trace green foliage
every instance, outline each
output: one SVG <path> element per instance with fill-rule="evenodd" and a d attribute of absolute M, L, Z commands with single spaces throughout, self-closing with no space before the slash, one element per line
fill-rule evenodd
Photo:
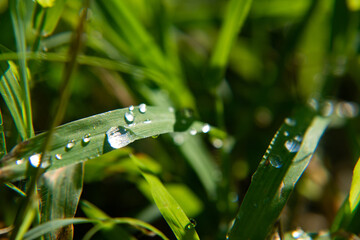
<path fill-rule="evenodd" d="M 360 137 L 359 132 L 359 46 L 360 6 L 356 0 L 295 0 L 265 0 L 191 1 L 169 0 L 74 0 L 9 0 L 0 2 L 0 20 L 3 33 L 0 37 L 0 196 L 0 238 L 19 239 L 148 239 L 155 235 L 163 239 L 348 239 L 360 233 L 359 180 Z M 346 181 L 353 172 L 352 182 Z"/>

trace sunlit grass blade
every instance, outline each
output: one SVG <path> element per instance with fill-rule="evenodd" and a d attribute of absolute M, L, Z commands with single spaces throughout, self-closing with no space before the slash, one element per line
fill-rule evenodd
<path fill-rule="evenodd" d="M 229 239 L 265 239 L 271 230 L 287 201 L 295 185 L 307 166 L 313 154 L 322 135 L 331 120 L 317 116 L 310 110 L 306 108 L 298 111 L 294 118 L 288 118 L 275 135 L 256 171 L 252 177 L 252 181 L 243 201 L 241 205 L 233 226 L 229 233 Z"/>
<path fill-rule="evenodd" d="M 56 27 L 60 19 L 63 12 L 63 10 L 65 6 L 65 0 L 56 0 L 54 1 L 48 1 L 52 3 L 50 4 L 41 4 L 41 2 L 38 3 L 42 6 L 42 7 L 38 14 L 38 18 L 39 17 L 43 14 L 44 14 L 44 21 L 41 34 L 43 36 L 48 36 L 52 34 Z M 38 20 L 35 25 L 35 28 L 41 28 L 41 27 L 37 25 L 42 23 Z"/>
<path fill-rule="evenodd" d="M 24 109 L 23 116 L 25 124 L 26 138 L 32 137 L 34 134 L 32 119 L 31 101 L 28 74 L 27 64 L 26 57 L 26 43 L 25 30 L 26 24 L 23 18 L 24 14 L 23 13 L 25 6 L 25 2 L 20 0 L 15 0 L 10 2 L 10 8 L 13 25 L 15 36 L 17 50 L 21 57 L 19 60 L 20 73 L 21 79 L 21 86 L 24 94 L 20 95 L 24 101 Z"/>
<path fill-rule="evenodd" d="M 23 140 L 27 139 L 29 137 L 28 133 L 26 129 L 26 125 L 25 118 L 23 118 L 25 106 L 23 97 L 24 95 L 19 81 L 19 77 L 16 65 L 10 61 L 5 63 L 1 63 L 0 67 L 1 73 L 0 92 L 10 112 L 15 124 L 18 131 L 20 135 Z"/>
<path fill-rule="evenodd" d="M 41 221 L 44 222 L 62 218 L 70 218 L 74 217 L 82 190 L 83 184 L 83 164 L 75 164 L 77 165 L 72 165 L 49 172 L 42 175 L 40 188 L 41 210 Z M 52 232 L 47 235 L 47 239 L 58 239 L 60 235 L 63 237 L 67 236 L 68 237 L 73 235 L 73 230 L 72 226 L 68 226 L 66 229 L 62 229 L 56 232 Z"/>
<path fill-rule="evenodd" d="M 360 159 L 359 159 L 353 171 L 353 176 L 350 191 L 349 196 L 350 210 L 353 211 L 354 211 L 359 204 L 360 200 Z"/>
<path fill-rule="evenodd" d="M 97 223 L 101 223 L 101 220 L 96 219 L 76 218 L 68 218 L 66 219 L 59 219 L 44 223 L 33 228 L 27 232 L 24 236 L 24 240 L 29 240 L 36 239 L 51 231 L 64 227 L 71 224 Z M 142 221 L 136 219 L 128 218 L 114 218 L 103 221 L 107 223 L 111 222 L 118 224 L 127 224 L 135 227 L 140 228 L 146 229 L 158 235 L 161 239 L 168 240 L 168 239 L 164 234 L 154 227 Z"/>
<path fill-rule="evenodd" d="M 3 122 L 1 110 L 0 111 L 0 159 L 7 153 L 6 144 L 5 134 L 4 133 Z"/>
<path fill-rule="evenodd" d="M 98 231 L 101 230 L 104 236 L 108 239 L 135 239 L 125 230 L 120 226 L 119 226 L 114 223 L 110 222 L 108 223 L 100 223 L 96 225 L 94 231 L 90 232 L 90 236 L 95 234 L 97 230 Z M 82 210 L 88 218 L 95 219 L 105 220 L 111 218 L 108 215 L 94 205 L 89 202 L 85 200 L 81 200 L 80 205 Z"/>
<path fill-rule="evenodd" d="M 225 18 L 214 50 L 212 54 L 209 68 L 207 76 L 208 85 L 211 87 L 216 86 L 221 82 L 228 60 L 231 49 L 238 34 L 241 29 L 250 9 L 253 0 L 232 0 L 229 1 L 225 15 L 224 14 Z"/>
<path fill-rule="evenodd" d="M 141 173 L 150 186 L 150 190 L 155 202 L 159 209 L 162 215 L 172 230 L 177 239 L 199 239 L 199 237 L 196 233 L 194 223 L 191 222 L 182 209 L 176 201 L 168 192 L 164 186 L 158 178 L 145 166 L 143 162 L 131 154 L 134 163 L 138 166 Z"/>
<path fill-rule="evenodd" d="M 140 108 L 136 107 L 130 113 L 129 109 L 121 109 L 112 111 L 75 121 L 56 128 L 53 140 L 49 150 L 48 156 L 45 156 L 45 163 L 44 167 L 49 167 L 48 170 L 52 170 L 91 159 L 117 148 L 123 147 L 136 140 L 169 132 L 173 132 L 176 119 L 175 113 L 165 108 L 148 106 L 145 113 L 140 112 Z M 32 138 L 18 145 L 2 159 L 4 165 L 0 170 L 0 180 L 4 181 L 24 178 L 26 174 L 26 170 L 30 159 L 35 163 L 39 158 L 42 145 L 47 134 L 43 133 Z M 134 117 L 132 123 L 125 121 L 125 116 L 130 115 Z"/>

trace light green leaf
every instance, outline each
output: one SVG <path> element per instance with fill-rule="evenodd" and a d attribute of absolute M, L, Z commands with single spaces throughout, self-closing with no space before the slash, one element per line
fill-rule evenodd
<path fill-rule="evenodd" d="M 154 200 L 164 218 L 165 219 L 175 235 L 177 239 L 199 239 L 199 238 L 195 230 L 195 226 L 193 224 L 186 215 L 182 209 L 176 201 L 168 192 L 164 186 L 158 178 L 138 159 L 135 156 L 131 155 L 134 162 L 139 168 L 143 176 L 148 183 Z"/>
<path fill-rule="evenodd" d="M 309 109 L 302 109 L 292 118 L 286 119 L 285 122 L 276 133 L 256 171 L 252 177 L 252 181 L 243 201 L 233 226 L 229 234 L 229 239 L 265 239 L 271 230 L 274 224 L 286 203 L 295 185 L 309 163 L 312 156 L 323 133 L 330 121 L 330 119 L 316 116 Z"/>
<path fill-rule="evenodd" d="M 123 147 L 136 140 L 152 136 L 174 131 L 176 121 L 175 113 L 166 108 L 158 107 L 147 107 L 147 111 L 144 113 L 139 112 L 139 107 L 135 107 L 133 111 L 134 120 L 131 124 L 124 119 L 125 114 L 130 114 L 129 109 L 120 109 L 96 115 L 69 123 L 56 128 L 51 146 L 48 154 L 45 158 L 45 165 L 42 167 L 48 167 L 48 170 L 54 170 L 59 168 L 91 159 L 99 156 L 114 149 Z M 5 162 L 0 170 L 0 180 L 5 181 L 25 178 L 29 158 L 36 162 L 39 156 L 46 134 L 46 132 L 17 145 L 13 150 L 1 160 Z"/>
<path fill-rule="evenodd" d="M 38 3 L 44 8 L 53 7 L 55 3 L 55 0 L 37 0 Z"/>
<path fill-rule="evenodd" d="M 357 207 L 360 201 L 360 159 L 359 159 L 353 171 L 353 176 L 350 191 L 349 197 L 350 209 L 352 213 Z"/>

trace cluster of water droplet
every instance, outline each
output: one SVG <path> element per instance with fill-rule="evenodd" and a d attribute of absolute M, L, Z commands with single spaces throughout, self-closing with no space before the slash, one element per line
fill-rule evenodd
<path fill-rule="evenodd" d="M 192 218 L 190 218 L 189 221 L 190 221 L 185 227 L 186 230 L 190 230 L 195 228 L 197 224 L 196 220 Z"/>
<path fill-rule="evenodd" d="M 308 104 L 314 111 L 319 112 L 322 116 L 327 117 L 334 115 L 341 118 L 353 118 L 358 116 L 359 112 L 359 106 L 357 103 L 353 102 L 345 101 L 327 100 L 319 103 L 315 98 L 311 98 L 308 102 Z"/>
<path fill-rule="evenodd" d="M 299 228 L 295 230 L 291 233 L 291 237 L 294 239 L 301 240 L 312 240 L 311 236 L 310 236 L 300 228 Z"/>

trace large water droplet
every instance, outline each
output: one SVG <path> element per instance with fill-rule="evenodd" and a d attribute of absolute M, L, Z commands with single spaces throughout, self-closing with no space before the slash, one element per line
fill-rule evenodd
<path fill-rule="evenodd" d="M 75 145 L 75 140 L 70 140 L 67 144 L 65 148 L 66 148 L 67 151 L 71 150 Z"/>
<path fill-rule="evenodd" d="M 135 118 L 132 112 L 126 112 L 124 116 L 126 122 L 129 123 L 133 123 L 133 122 Z"/>
<path fill-rule="evenodd" d="M 271 165 L 275 168 L 281 168 L 283 166 L 283 162 L 280 156 L 278 155 L 272 155 L 269 157 L 269 161 Z"/>
<path fill-rule="evenodd" d="M 111 127 L 106 133 L 108 142 L 112 148 L 118 149 L 128 145 L 129 144 L 135 140 L 135 139 L 132 132 L 131 134 L 131 131 L 126 129 L 122 127 Z"/>
<path fill-rule="evenodd" d="M 62 155 L 58 153 L 59 154 L 55 154 L 55 158 L 58 160 L 61 160 L 62 159 Z"/>
<path fill-rule="evenodd" d="M 290 118 L 286 118 L 285 121 L 286 124 L 290 126 L 295 126 L 296 124 L 296 120 Z"/>
<path fill-rule="evenodd" d="M 204 124 L 202 128 L 202 132 L 204 133 L 208 133 L 209 132 L 211 127 L 210 126 L 209 124 Z"/>
<path fill-rule="evenodd" d="M 35 154 L 34 154 L 29 157 L 29 161 L 32 166 L 36 168 L 39 167 L 40 164 L 41 154 L 37 153 Z"/>
<path fill-rule="evenodd" d="M 85 144 L 85 145 L 89 143 L 91 139 L 90 136 L 90 134 L 86 134 L 82 139 L 83 144 Z"/>
<path fill-rule="evenodd" d="M 139 105 L 139 112 L 143 114 L 146 112 L 147 108 L 146 104 L 142 103 Z"/>
<path fill-rule="evenodd" d="M 190 135 L 194 135 L 193 136 L 197 134 L 197 130 L 195 129 L 191 129 L 190 131 Z"/>
<path fill-rule="evenodd" d="M 128 108 L 128 109 L 130 112 L 134 110 L 134 106 L 132 105 L 131 104 Z"/>
<path fill-rule="evenodd" d="M 289 152 L 294 153 L 299 151 L 301 145 L 299 141 L 292 139 L 288 140 L 287 140 L 284 145 Z"/>

